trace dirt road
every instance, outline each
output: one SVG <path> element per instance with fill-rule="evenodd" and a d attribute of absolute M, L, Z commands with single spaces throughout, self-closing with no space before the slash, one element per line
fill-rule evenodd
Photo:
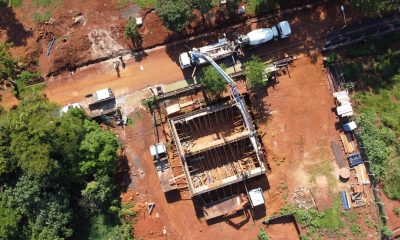
<path fill-rule="evenodd" d="M 152 52 L 140 62 L 136 61 L 132 58 L 126 61 L 127 66 L 126 70 L 121 68 L 121 78 L 118 78 L 116 72 L 113 67 L 112 60 L 79 69 L 74 75 L 68 74 L 63 74 L 49 80 L 45 92 L 50 100 L 63 104 L 78 101 L 88 94 L 105 87 L 110 87 L 117 93 L 142 89 L 148 85 L 159 84 L 165 84 L 184 79 L 184 72 L 178 67 L 177 58 L 181 52 L 186 50 L 183 44 L 177 46 Z M 320 44 L 318 41 L 322 34 L 343 24 L 339 9 L 335 4 L 330 3 L 324 7 L 319 7 L 315 9 L 307 9 L 289 16 L 282 16 L 282 19 L 289 19 L 292 25 L 293 33 L 292 38 L 265 44 L 249 52 L 259 54 L 264 54 L 271 51 L 283 53 L 302 52 L 312 57 L 312 61 L 315 61 L 315 55 Z M 240 31 L 247 32 L 251 29 L 268 26 L 272 24 L 268 22 L 263 22 L 255 23 L 250 26 L 245 27 Z M 202 42 L 200 40 L 193 43 L 194 47 Z M 288 50 L 288 46 L 293 46 L 297 46 Z M 190 71 L 187 71 L 186 77 L 190 75 Z M 142 65 L 145 71 L 140 71 Z M 272 55 L 263 57 L 268 58 L 272 57 Z M 351 21 L 350 17 L 347 21 Z"/>
<path fill-rule="evenodd" d="M 120 77 L 118 77 L 113 65 L 113 61 L 120 61 L 117 59 L 111 60 L 80 69 L 72 75 L 65 74 L 56 77 L 49 80 L 45 93 L 49 99 L 60 104 L 65 104 L 81 100 L 86 95 L 100 89 L 109 87 L 112 88 L 116 95 L 123 94 L 128 91 L 134 91 L 143 89 L 149 85 L 153 85 L 161 82 L 165 84 L 173 82 L 184 78 L 181 70 L 175 63 L 171 61 L 167 54 L 163 51 L 159 51 L 154 53 L 150 53 L 142 62 L 136 62 L 132 59 L 126 60 L 126 69 L 120 68 Z"/>

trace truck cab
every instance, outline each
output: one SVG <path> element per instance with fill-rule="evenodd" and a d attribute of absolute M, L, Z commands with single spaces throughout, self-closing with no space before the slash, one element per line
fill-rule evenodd
<path fill-rule="evenodd" d="M 291 34 L 291 28 L 289 23 L 287 22 L 289 21 L 283 21 L 279 23 L 275 26 L 279 33 L 280 38 L 286 38 L 290 36 Z"/>
<path fill-rule="evenodd" d="M 179 62 L 181 69 L 183 69 L 188 68 L 192 66 L 190 52 L 184 52 L 179 55 Z"/>

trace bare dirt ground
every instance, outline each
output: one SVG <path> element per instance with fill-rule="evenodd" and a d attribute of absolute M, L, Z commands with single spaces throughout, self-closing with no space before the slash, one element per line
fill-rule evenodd
<path fill-rule="evenodd" d="M 64 104 L 79 100 L 88 94 L 105 87 L 111 87 L 114 91 L 118 92 L 120 88 L 133 91 L 141 89 L 147 86 L 159 83 L 166 84 L 189 77 L 192 73 L 192 70 L 184 71 L 180 70 L 178 63 L 178 57 L 181 52 L 187 50 L 182 43 L 176 46 L 158 50 L 139 56 L 134 56 L 126 55 L 124 58 L 126 62 L 126 69 L 121 69 L 121 78 L 118 78 L 112 63 L 115 59 L 78 69 L 75 74 L 65 73 L 59 75 L 53 78 L 48 79 L 45 92 L 51 100 L 59 103 Z M 334 4 L 329 4 L 325 8 L 319 7 L 315 9 L 305 10 L 295 14 L 291 19 L 294 31 L 293 36 L 289 39 L 263 45 L 258 48 L 249 51 L 249 54 L 256 53 L 265 53 L 273 51 L 279 54 L 285 53 L 302 52 L 312 57 L 312 61 L 315 61 L 315 56 L 318 46 L 318 38 L 323 31 L 343 25 L 342 21 L 339 17 L 340 13 Z M 270 21 L 251 24 L 253 25 L 236 29 L 245 33 L 249 31 L 253 28 L 262 27 L 273 24 Z M 199 40 L 190 44 L 194 46 L 206 43 Z M 273 58 L 273 55 L 268 55 L 263 58 Z M 284 49 L 294 45 L 297 48 Z M 139 70 L 141 65 L 144 67 L 144 71 Z M 217 41 L 213 38 L 213 42 Z"/>
<path fill-rule="evenodd" d="M 268 177 L 271 186 L 278 186 L 282 182 L 288 183 L 288 192 L 292 192 L 299 186 L 311 186 L 309 176 L 312 169 L 326 161 L 333 162 L 334 157 L 329 148 L 331 141 L 337 141 L 338 136 L 335 128 L 336 116 L 331 110 L 334 104 L 327 80 L 322 68 L 320 57 L 315 64 L 310 64 L 310 59 L 305 57 L 298 60 L 294 63 L 295 67 L 290 68 L 291 78 L 287 75 L 280 77 L 279 82 L 276 86 L 268 89 L 268 95 L 264 99 L 264 103 L 272 112 L 271 120 L 261 126 L 261 130 L 264 134 L 263 141 L 267 150 L 267 154 L 272 174 Z M 317 206 L 327 207 L 332 204 L 334 197 L 329 195 L 335 186 L 328 186 L 326 178 L 331 176 L 318 176 L 315 182 L 317 189 L 316 196 Z M 276 187 L 272 187 L 267 195 L 267 199 L 278 200 L 269 205 L 268 212 L 273 213 L 282 207 L 281 193 Z"/>
<path fill-rule="evenodd" d="M 379 195 L 381 196 L 382 201 L 384 204 L 385 209 L 388 216 L 388 224 L 391 230 L 395 229 L 400 228 L 400 216 L 396 215 L 393 210 L 395 208 L 399 208 L 400 206 L 400 201 L 396 201 L 388 199 L 384 194 Z"/>
<path fill-rule="evenodd" d="M 268 94 L 261 98 L 272 114 L 268 123 L 262 123 L 259 130 L 263 141 L 264 146 L 267 150 L 267 161 L 270 166 L 270 173 L 267 174 L 269 189 L 265 192 L 267 217 L 276 214 L 283 205 L 290 200 L 295 189 L 300 186 L 310 186 L 314 191 L 316 201 L 319 209 L 330 207 L 338 192 L 344 187 L 338 180 L 335 161 L 330 149 L 330 141 L 338 141 L 338 133 L 335 128 L 336 118 L 335 113 L 331 110 L 334 106 L 333 100 L 325 74 L 322 67 L 322 56 L 317 56 L 316 61 L 308 57 L 304 57 L 296 61 L 290 68 L 290 75 L 279 76 L 279 83 L 268 88 Z M 239 233 L 242 239 L 255 239 L 262 224 L 263 218 L 255 220 L 245 214 L 240 214 L 228 221 L 220 221 L 209 225 L 203 220 L 196 217 L 193 202 L 189 199 L 180 199 L 179 195 L 174 194 L 166 196 L 161 190 L 148 148 L 154 141 L 153 129 L 149 114 L 140 109 L 140 118 L 134 117 L 135 126 L 126 128 L 118 133 L 126 144 L 126 151 L 131 169 L 131 180 L 130 191 L 122 198 L 135 200 L 140 210 L 135 227 L 135 236 L 147 239 L 209 239 L 211 235 L 215 239 L 236 239 Z M 271 239 L 292 239 L 298 235 L 293 224 L 287 223 L 269 226 L 266 230 Z M 318 174 L 319 166 L 327 164 L 334 170 L 326 174 Z M 146 212 L 146 202 L 155 202 L 156 206 L 151 215 Z M 363 226 L 367 232 L 374 231 Z M 284 183 L 288 187 L 281 187 Z M 162 233 L 165 228 L 166 234 Z"/>

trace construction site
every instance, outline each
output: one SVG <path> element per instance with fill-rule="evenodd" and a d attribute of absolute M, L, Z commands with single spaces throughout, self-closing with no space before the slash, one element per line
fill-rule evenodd
<path fill-rule="evenodd" d="M 132 236 L 144 239 L 233 239 L 256 239 L 261 231 L 265 231 L 270 239 L 378 239 L 383 226 L 388 222 L 392 229 L 400 220 L 391 210 L 399 208 L 399 202 L 387 199 L 371 171 L 371 165 L 359 136 L 362 127 L 357 121 L 358 101 L 346 83 L 355 79 L 344 79 L 345 73 L 329 54 L 374 37 L 380 37 L 400 30 L 398 16 L 363 23 L 352 11 L 350 19 L 341 8 L 341 2 L 335 0 L 318 2 L 263 18 L 242 20 L 237 24 L 187 36 L 183 39 L 160 39 L 169 34 L 154 10 L 139 12 L 133 17 L 142 20 L 143 52 L 132 52 L 122 47 L 131 43 L 120 35 L 108 43 L 108 31 L 104 35 L 102 29 L 95 29 L 87 34 L 87 28 L 105 23 L 92 20 L 85 24 L 92 16 L 84 11 L 85 19 L 73 12 L 73 29 L 90 40 L 85 50 L 74 54 L 83 56 L 77 60 L 70 55 L 65 62 L 76 62 L 69 67 L 57 59 L 77 40 L 57 41 L 49 35 L 41 42 L 54 44 L 53 52 L 47 51 L 47 57 L 40 60 L 42 71 L 47 74 L 44 92 L 48 98 L 60 105 L 59 116 L 75 108 L 81 109 L 93 120 L 114 133 L 121 142 L 123 156 L 118 163 L 117 181 L 123 188 L 120 197 L 122 204 L 132 204 L 137 215 L 131 228 Z M 257 91 L 251 88 L 246 70 L 247 63 L 257 58 L 263 68 L 263 87 Z M 215 97 L 203 79 L 208 66 L 218 73 L 213 78 L 222 77 L 226 89 Z M 289 206 L 311 217 L 313 222 L 323 223 L 318 228 L 298 219 L 294 211 L 285 213 Z M 105 59 L 101 50 L 103 41 L 90 43 L 97 36 L 117 49 Z M 16 106 L 5 94 L 3 104 L 11 108 Z M 133 4 L 115 12 L 133 11 Z M 389 220 L 382 209 L 386 203 Z M 126 18 L 116 20 L 112 23 L 117 25 Z M 116 15 L 110 11 L 109 16 Z"/>
<path fill-rule="evenodd" d="M 200 204 L 199 208 L 203 210 L 206 220 L 225 215 L 234 209 L 242 208 L 247 202 L 246 198 L 241 197 L 241 193 L 248 195 L 243 188 L 242 183 L 260 175 L 264 175 L 266 171 L 264 154 L 261 144 L 255 131 L 252 122 L 247 123 L 239 108 L 239 104 L 231 99 L 206 107 L 204 99 L 198 99 L 202 97 L 202 92 L 194 92 L 198 100 L 185 102 L 185 99 L 192 98 L 193 93 L 185 94 L 174 99 L 167 100 L 162 104 L 160 112 L 164 114 L 166 120 L 162 127 L 162 132 L 166 132 L 166 144 L 171 146 L 168 154 L 173 169 L 170 181 L 164 184 L 180 184 L 187 188 L 195 204 Z"/>

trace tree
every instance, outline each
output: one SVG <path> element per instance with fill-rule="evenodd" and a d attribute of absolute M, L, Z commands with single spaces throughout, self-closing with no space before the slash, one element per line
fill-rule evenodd
<path fill-rule="evenodd" d="M 354 7 L 362 13 L 367 16 L 373 17 L 381 15 L 387 12 L 395 10 L 399 5 L 400 4 L 400 0 L 378 0 L 380 1 L 374 0 L 352 0 L 351 2 Z"/>
<path fill-rule="evenodd" d="M 249 86 L 252 91 L 257 91 L 264 87 L 268 79 L 268 75 L 265 72 L 265 65 L 259 58 L 255 57 L 249 61 L 245 63 L 245 72 L 248 86 Z"/>
<path fill-rule="evenodd" d="M 16 73 L 17 62 L 15 61 L 10 52 L 10 49 L 11 45 L 7 43 L 1 43 L 0 41 L 0 80 L 2 81 L 11 79 L 15 77 Z"/>
<path fill-rule="evenodd" d="M 114 221 L 108 239 L 130 239 L 130 225 L 123 223 L 119 214 L 121 210 L 116 185 L 113 179 L 116 169 L 116 151 L 118 144 L 116 137 L 112 132 L 104 130 L 95 122 L 89 120 L 82 110 L 74 109 L 59 117 L 59 106 L 47 101 L 43 95 L 32 94 L 24 97 L 17 108 L 8 112 L 0 108 L 0 181 L 1 185 L 0 198 L 0 239 L 76 239 L 93 227 L 105 227 L 110 221 Z M 94 213 L 105 216 L 104 226 L 91 226 L 90 220 Z"/>
<path fill-rule="evenodd" d="M 241 0 L 227 0 L 227 7 L 228 11 L 230 14 L 235 13 L 236 13 L 239 7 L 240 1 Z"/>
<path fill-rule="evenodd" d="M 136 46 L 136 42 L 139 37 L 140 37 L 139 28 L 138 26 L 135 18 L 129 17 L 126 26 L 125 25 L 124 35 L 126 38 L 130 38 L 132 42 L 132 44 Z"/>
<path fill-rule="evenodd" d="M 114 194 L 115 194 L 115 189 L 110 177 L 106 176 L 99 176 L 93 181 L 87 183 L 86 187 L 82 191 L 82 199 L 81 203 L 88 211 L 93 212 L 102 212 L 100 211 L 106 209 L 109 207 Z"/>
<path fill-rule="evenodd" d="M 203 77 L 202 82 L 210 93 L 215 97 L 219 96 L 220 94 L 226 90 L 226 82 L 223 78 L 212 66 L 207 66 L 203 71 Z"/>
<path fill-rule="evenodd" d="M 268 13 L 276 9 L 279 5 L 279 1 L 277 0 L 257 0 L 256 5 L 256 6 L 255 10 L 256 14 L 263 14 Z"/>
<path fill-rule="evenodd" d="M 191 8 L 188 3 L 184 0 L 158 0 L 156 7 L 156 11 L 165 24 L 167 28 L 173 31 L 178 32 L 182 31 L 187 26 L 188 26 L 192 17 L 192 12 Z"/>
<path fill-rule="evenodd" d="M 203 22 L 205 26 L 206 27 L 207 27 L 205 14 L 206 14 L 213 8 L 213 4 L 211 0 L 191 0 L 192 7 L 199 10 L 202 16 Z"/>
<path fill-rule="evenodd" d="M 116 169 L 116 151 L 118 147 L 118 143 L 116 137 L 112 132 L 101 129 L 97 123 L 85 119 L 84 126 L 86 132 L 85 136 L 81 143 L 80 148 L 80 152 L 82 155 L 82 160 L 80 163 L 80 171 L 83 176 L 88 177 L 92 176 L 96 174 L 105 175 L 111 175 L 115 173 Z"/>

